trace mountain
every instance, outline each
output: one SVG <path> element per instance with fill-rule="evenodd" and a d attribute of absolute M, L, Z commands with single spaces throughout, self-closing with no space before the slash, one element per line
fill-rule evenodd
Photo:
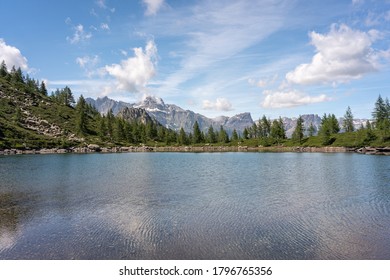
<path fill-rule="evenodd" d="M 306 132 L 312 123 L 315 128 L 316 133 L 319 129 L 321 125 L 321 118 L 316 114 L 304 114 L 306 115 L 302 115 L 302 117 L 304 121 L 304 127 Z M 291 137 L 296 126 L 297 122 L 297 118 L 289 118 L 285 117 L 284 116 L 283 121 L 285 128 L 287 137 Z"/>
<path fill-rule="evenodd" d="M 121 109 L 128 107 L 132 107 L 134 105 L 132 104 L 120 101 L 115 101 L 106 97 L 102 97 L 104 98 L 97 98 L 96 100 L 91 98 L 85 98 L 86 102 L 96 108 L 102 114 L 106 115 L 109 111 L 110 109 L 112 110 L 114 115 L 117 115 Z"/>
<path fill-rule="evenodd" d="M 229 117 L 222 116 L 214 119 L 206 117 L 202 115 L 189 110 L 185 110 L 178 106 L 173 104 L 167 104 L 160 98 L 152 96 L 148 96 L 138 103 L 128 103 L 112 100 L 107 97 L 95 99 L 87 98 L 85 101 L 95 107 L 100 113 L 105 114 L 112 108 L 114 114 L 118 114 L 121 109 L 126 108 L 138 108 L 143 109 L 153 118 L 165 127 L 178 131 L 181 127 L 188 133 L 193 132 L 193 126 L 197 120 L 201 131 L 206 132 L 211 125 L 217 130 L 222 125 L 226 131 L 231 134 L 235 128 L 238 132 L 242 132 L 244 128 L 252 125 L 253 123 L 250 113 L 244 113 Z"/>
<path fill-rule="evenodd" d="M 157 121 L 151 117 L 150 116 L 144 109 L 140 108 L 133 108 L 125 107 L 120 109 L 117 115 L 119 117 L 130 123 L 134 121 L 142 123 L 142 124 L 155 123 L 157 124 Z"/>

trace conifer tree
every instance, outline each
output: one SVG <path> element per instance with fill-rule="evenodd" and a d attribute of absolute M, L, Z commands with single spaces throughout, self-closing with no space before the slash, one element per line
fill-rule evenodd
<path fill-rule="evenodd" d="M 264 137 L 268 137 L 270 135 L 271 129 L 271 123 L 269 119 L 268 120 L 264 114 L 261 120 L 263 132 L 262 135 Z"/>
<path fill-rule="evenodd" d="M 232 141 L 238 141 L 239 139 L 238 133 L 237 132 L 235 128 L 232 133 Z"/>
<path fill-rule="evenodd" d="M 76 107 L 75 106 L 77 116 L 76 121 L 77 132 L 81 135 L 83 135 L 87 133 L 87 111 L 86 113 L 87 106 L 86 102 L 83 96 L 84 95 L 81 95 L 78 100 Z"/>
<path fill-rule="evenodd" d="M 219 137 L 218 135 L 219 139 L 218 138 L 219 142 L 224 143 L 228 143 L 229 141 L 229 137 L 225 130 L 224 129 L 222 125 L 220 126 Z"/>
<path fill-rule="evenodd" d="M 311 122 L 309 127 L 308 130 L 309 137 L 315 136 L 314 135 L 316 131 L 316 128 L 314 126 L 312 122 Z"/>
<path fill-rule="evenodd" d="M 178 139 L 178 144 L 181 145 L 186 145 L 188 144 L 188 140 L 187 135 L 182 127 L 181 128 L 179 132 Z"/>
<path fill-rule="evenodd" d="M 4 77 L 4 78 L 8 76 L 8 72 L 6 64 L 4 60 L 3 59 L 0 67 L 0 77 Z"/>
<path fill-rule="evenodd" d="M 382 131 L 383 137 L 383 138 L 387 138 L 387 134 L 389 134 L 390 130 L 390 103 L 388 98 L 387 97 L 384 101 L 380 94 L 375 104 L 375 106 L 374 110 L 372 114 L 375 120 L 375 127 L 380 130 Z"/>
<path fill-rule="evenodd" d="M 112 140 L 113 134 L 113 130 L 114 120 L 115 118 L 113 114 L 112 109 L 110 109 L 107 114 L 106 118 L 107 122 L 107 133 L 110 139 Z"/>
<path fill-rule="evenodd" d="M 210 143 L 216 143 L 217 141 L 216 135 L 214 131 L 214 129 L 212 125 L 210 125 L 208 129 L 207 136 L 207 141 Z"/>
<path fill-rule="evenodd" d="M 292 139 L 299 142 L 299 144 L 301 144 L 304 136 L 304 125 L 303 127 L 304 121 L 301 114 L 297 120 L 296 126 L 292 135 Z"/>
<path fill-rule="evenodd" d="M 201 143 L 202 141 L 202 137 L 200 129 L 197 121 L 195 121 L 193 128 L 193 143 L 196 144 Z"/>
<path fill-rule="evenodd" d="M 343 127 L 345 131 L 346 132 L 353 132 L 354 130 L 353 119 L 353 115 L 350 107 L 348 105 L 348 107 L 344 116 L 344 120 Z"/>
<path fill-rule="evenodd" d="M 271 127 L 270 136 L 279 144 L 281 140 L 285 139 L 286 137 L 285 129 L 284 126 L 283 121 L 281 117 L 278 118 L 280 119 L 275 119 L 272 123 Z"/>
<path fill-rule="evenodd" d="M 46 86 L 43 80 L 40 85 L 39 92 L 44 95 L 47 96 L 48 93 L 47 92 Z"/>
<path fill-rule="evenodd" d="M 243 133 L 243 138 L 245 139 L 249 139 L 249 133 L 247 128 L 244 128 Z"/>

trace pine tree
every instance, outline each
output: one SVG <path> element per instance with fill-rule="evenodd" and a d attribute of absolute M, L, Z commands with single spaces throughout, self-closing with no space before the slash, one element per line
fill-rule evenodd
<path fill-rule="evenodd" d="M 292 135 L 292 139 L 299 142 L 299 144 L 301 144 L 304 136 L 304 121 L 301 114 L 297 120 L 296 126 L 294 131 Z"/>
<path fill-rule="evenodd" d="M 46 86 L 44 82 L 42 81 L 40 85 L 39 92 L 43 95 L 47 96 L 48 93 L 47 92 Z"/>
<path fill-rule="evenodd" d="M 0 67 L 0 77 L 4 77 L 4 78 L 8 76 L 8 72 L 6 64 L 4 60 L 3 59 Z"/>
<path fill-rule="evenodd" d="M 113 114 L 112 109 L 110 109 L 107 114 L 106 118 L 107 122 L 107 133 L 110 139 L 111 140 L 112 140 L 113 134 L 113 128 L 114 120 L 115 118 Z"/>
<path fill-rule="evenodd" d="M 311 121 L 309 128 L 308 129 L 309 138 L 310 137 L 314 136 L 315 132 L 316 134 L 316 129 Z"/>
<path fill-rule="evenodd" d="M 271 129 L 271 123 L 269 119 L 268 120 L 264 114 L 261 120 L 263 132 L 262 131 L 262 136 L 264 137 L 268 137 L 270 135 Z"/>
<path fill-rule="evenodd" d="M 329 119 L 331 131 L 332 134 L 338 133 L 340 131 L 340 127 L 337 119 L 335 115 L 333 114 L 332 114 Z"/>
<path fill-rule="evenodd" d="M 232 141 L 238 141 L 239 139 L 238 133 L 237 132 L 235 128 L 232 133 Z"/>
<path fill-rule="evenodd" d="M 64 105 L 72 107 L 74 106 L 75 102 L 72 91 L 71 90 L 67 85 L 61 92 L 61 98 Z"/>
<path fill-rule="evenodd" d="M 382 129 L 383 123 L 385 119 L 386 119 L 388 114 L 385 101 L 383 99 L 381 95 L 379 95 L 378 98 L 375 103 L 375 107 L 373 113 L 372 111 L 372 115 L 375 120 L 375 125 L 378 129 Z"/>
<path fill-rule="evenodd" d="M 77 132 L 81 135 L 83 135 L 87 133 L 87 117 L 86 108 L 87 110 L 86 102 L 83 96 L 84 95 L 81 95 L 78 100 L 76 107 L 75 106 L 77 116 L 76 120 L 76 124 Z"/>
<path fill-rule="evenodd" d="M 344 120 L 343 127 L 345 131 L 346 132 L 353 132 L 354 130 L 353 119 L 353 115 L 350 107 L 348 105 L 348 107 L 344 116 Z"/>
<path fill-rule="evenodd" d="M 218 138 L 219 142 L 224 143 L 228 143 L 229 141 L 229 137 L 225 130 L 224 129 L 222 125 L 220 126 L 219 137 L 218 135 L 219 139 Z"/>
<path fill-rule="evenodd" d="M 249 137 L 249 133 L 247 128 L 244 128 L 243 134 L 243 138 L 246 139 L 250 138 Z"/>
<path fill-rule="evenodd" d="M 124 126 L 124 120 L 118 117 L 117 116 L 115 123 L 116 127 L 115 132 L 115 139 L 120 142 L 125 140 L 126 138 L 126 136 Z"/>
<path fill-rule="evenodd" d="M 108 132 L 107 133 L 106 118 L 107 117 L 103 116 L 101 118 L 100 116 L 99 123 L 99 133 L 98 133 L 101 139 L 104 140 L 105 140 L 106 137 Z"/>
<path fill-rule="evenodd" d="M 201 143 L 202 141 L 202 137 L 200 129 L 197 121 L 195 121 L 193 128 L 193 143 L 196 144 Z"/>
<path fill-rule="evenodd" d="M 282 140 L 286 138 L 286 135 L 284 126 L 283 121 L 281 117 L 278 118 L 280 119 L 275 119 L 272 123 L 271 127 L 270 136 L 279 144 L 281 141 Z"/>
<path fill-rule="evenodd" d="M 337 119 L 334 114 L 330 115 L 324 114 L 324 115 L 321 121 L 321 126 L 319 131 L 319 135 L 321 136 L 323 145 L 329 145 L 334 139 L 335 138 L 331 138 L 331 134 L 334 134 L 339 132 L 340 128 Z"/>
<path fill-rule="evenodd" d="M 188 144 L 188 140 L 187 135 L 182 127 L 181 128 L 179 132 L 178 139 L 178 144 L 181 145 L 186 145 Z"/>
<path fill-rule="evenodd" d="M 257 138 L 259 133 L 258 132 L 258 127 L 255 122 L 254 122 L 252 126 L 252 138 Z"/>
<path fill-rule="evenodd" d="M 207 136 L 207 141 L 210 143 L 216 143 L 217 141 L 217 139 L 215 134 L 214 129 L 212 125 L 210 125 L 208 129 Z"/>

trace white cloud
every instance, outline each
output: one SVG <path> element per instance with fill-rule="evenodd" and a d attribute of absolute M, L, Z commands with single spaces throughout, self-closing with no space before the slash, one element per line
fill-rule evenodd
<path fill-rule="evenodd" d="M 74 33 L 72 37 L 67 37 L 67 41 L 71 43 L 71 44 L 75 44 L 87 41 L 92 37 L 92 34 L 85 31 L 83 25 L 81 24 L 76 25 L 78 26 L 73 26 Z M 70 24 L 69 18 L 66 20 L 67 24 Z"/>
<path fill-rule="evenodd" d="M 99 74 L 99 71 L 102 69 L 96 69 L 96 67 L 100 60 L 99 56 L 95 55 L 96 56 L 88 56 L 78 57 L 76 58 L 76 62 L 81 68 L 85 70 L 85 72 L 88 77 L 92 77 L 95 74 Z"/>
<path fill-rule="evenodd" d="M 230 111 L 233 110 L 232 105 L 226 98 L 217 98 L 215 102 L 208 100 L 203 100 L 203 104 L 202 108 L 206 110 L 226 111 Z"/>
<path fill-rule="evenodd" d="M 163 5 L 164 4 L 164 0 L 143 0 L 143 2 L 146 6 L 147 10 L 146 8 L 145 14 L 149 16 L 150 15 L 156 15 L 157 13 Z"/>
<path fill-rule="evenodd" d="M 149 82 L 156 72 L 157 48 L 153 41 L 149 41 L 146 46 L 144 51 L 142 48 L 134 48 L 134 56 L 130 57 L 125 60 L 122 60 L 120 64 L 114 64 L 110 66 L 104 66 L 107 73 L 116 79 L 117 83 L 117 89 L 132 92 L 141 92 L 145 90 Z"/>
<path fill-rule="evenodd" d="M 0 64 L 3 60 L 6 63 L 8 70 L 11 70 L 14 65 L 17 69 L 19 67 L 23 70 L 28 70 L 28 68 L 27 59 L 21 54 L 20 50 L 13 46 L 7 45 L 5 41 L 1 38 L 0 39 Z"/>
<path fill-rule="evenodd" d="M 100 28 L 103 30 L 109 31 L 110 29 L 109 25 L 106 23 L 101 23 Z"/>
<path fill-rule="evenodd" d="M 324 94 L 317 96 L 312 97 L 296 90 L 282 91 L 275 91 L 267 90 L 262 93 L 266 95 L 264 100 L 261 105 L 262 107 L 267 108 L 287 108 L 301 106 L 310 104 L 324 102 L 332 100 Z"/>
<path fill-rule="evenodd" d="M 78 57 L 76 58 L 76 62 L 81 68 L 92 67 L 97 66 L 95 65 L 99 62 L 99 58 L 96 54 L 95 56 L 90 56 Z"/>
<path fill-rule="evenodd" d="M 378 38 L 378 33 L 373 31 L 365 32 L 354 30 L 345 25 L 340 25 L 337 29 L 337 25 L 332 25 L 330 32 L 324 35 L 314 32 L 310 32 L 311 43 L 316 49 L 316 53 L 313 57 L 311 63 L 298 65 L 293 71 L 287 73 L 286 78 L 289 82 L 297 84 L 311 84 L 332 83 L 330 84 L 345 83 L 360 78 L 364 75 L 371 72 L 377 71 L 379 66 L 378 55 L 371 47 L 374 40 Z"/>

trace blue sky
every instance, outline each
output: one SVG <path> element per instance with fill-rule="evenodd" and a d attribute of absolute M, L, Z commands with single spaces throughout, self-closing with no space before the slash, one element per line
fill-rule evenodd
<path fill-rule="evenodd" d="M 27 1 L 17 0 L 9 1 L 1 0 L 0 35 L 0 60 L 5 60 L 9 67 L 18 66 L 31 76 L 46 81 L 49 91 L 69 85 L 76 97 L 82 94 L 86 97 L 108 97 L 129 102 L 137 101 L 148 95 L 160 96 L 164 101 L 212 117 L 250 112 L 255 120 L 264 114 L 272 118 L 280 116 L 295 117 L 301 114 L 315 114 L 333 113 L 341 117 L 350 105 L 355 118 L 370 118 L 374 104 L 379 94 L 390 98 L 390 1 L 350 0 L 311 1 L 277 0 L 185 1 L 163 0 L 84 0 L 53 1 L 45 0 Z"/>

